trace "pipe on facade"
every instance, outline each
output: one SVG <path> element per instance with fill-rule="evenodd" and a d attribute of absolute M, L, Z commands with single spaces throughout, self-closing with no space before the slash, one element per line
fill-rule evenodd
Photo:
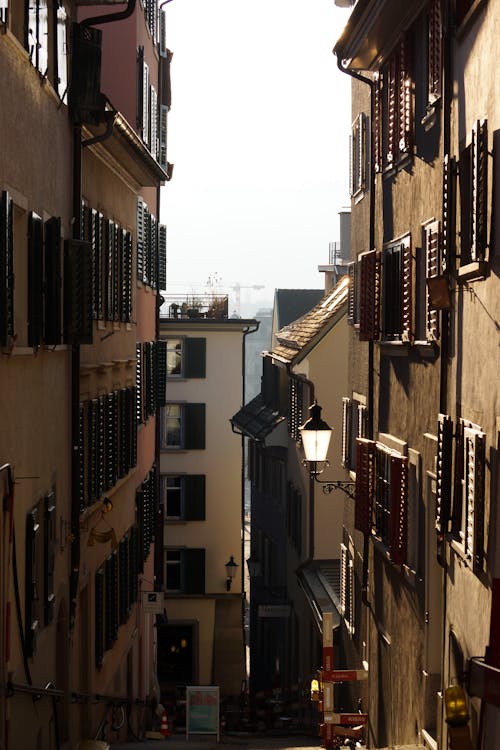
<path fill-rule="evenodd" d="M 136 0 L 128 0 L 127 8 L 124 10 L 102 16 L 97 16 L 86 18 L 81 21 L 81 26 L 85 27 L 95 25 L 99 25 L 116 21 L 124 20 L 131 16 L 135 10 Z"/>

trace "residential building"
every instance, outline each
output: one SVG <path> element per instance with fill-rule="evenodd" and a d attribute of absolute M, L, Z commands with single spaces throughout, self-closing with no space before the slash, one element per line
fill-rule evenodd
<path fill-rule="evenodd" d="M 272 350 L 265 353 L 261 392 L 232 417 L 233 426 L 250 440 L 249 468 L 251 484 L 251 555 L 249 561 L 251 581 L 250 610 L 250 684 L 257 726 L 277 727 L 283 714 L 290 714 L 297 726 L 320 722 L 317 712 L 311 713 L 308 684 L 322 664 L 323 615 L 339 608 L 339 564 L 341 524 L 332 519 L 332 498 L 320 491 L 303 467 L 299 427 L 308 418 L 307 407 L 318 398 L 332 417 L 341 418 L 341 396 L 347 384 L 347 326 L 346 322 L 348 279 L 344 278 L 315 305 L 297 320 L 274 332 Z M 340 465 L 341 445 L 336 443 L 331 452 L 332 478 L 345 478 Z M 328 364 L 333 356 L 337 364 L 333 378 Z"/>
<path fill-rule="evenodd" d="M 117 90 L 119 76 L 108 77 L 108 39 L 100 34 L 99 17 L 110 14 L 110 7 L 86 7 L 87 18 L 77 17 L 75 2 L 3 3 L 0 9 L 0 54 L 3 68 L 1 130 L 4 147 L 0 156 L 1 194 L 1 340 L 3 356 L 0 365 L 3 425 L 0 445 L 4 498 L 1 605 L 4 646 L 3 681 L 10 686 L 0 701 L 2 741 L 11 748 L 73 746 L 84 737 L 110 737 L 110 700 L 119 714 L 113 739 L 127 735 L 126 714 L 134 731 L 144 726 L 154 670 L 153 621 L 140 605 L 142 591 L 154 589 L 153 541 L 156 509 L 154 413 L 161 394 L 160 373 L 164 351 L 156 343 L 156 299 L 161 280 L 156 223 L 146 218 L 147 235 L 138 223 L 138 200 L 144 192 L 155 205 L 159 185 L 169 178 L 159 163 L 159 154 L 135 129 L 136 121 Z M 157 5 L 146 8 L 131 2 L 106 28 L 119 27 L 134 15 L 138 28 L 157 18 Z M 136 356 L 137 340 L 148 351 L 147 380 L 141 379 Z M 128 64 L 127 45 L 120 46 L 120 65 Z M 136 70 L 137 42 L 128 48 Z M 157 39 L 149 35 L 148 45 L 156 49 Z"/>
<path fill-rule="evenodd" d="M 352 326 L 349 347 L 349 388 L 344 397 L 344 462 L 356 484 L 355 503 L 347 499 L 344 510 L 344 543 L 352 560 L 351 592 L 355 616 L 343 645 L 344 652 L 368 667 L 368 739 L 370 746 L 489 747 L 497 735 L 498 640 L 493 622 L 497 610 L 498 542 L 495 521 L 498 503 L 498 379 L 495 375 L 496 348 L 490 333 L 493 320 L 498 320 L 498 281 L 494 227 L 497 187 L 493 179 L 498 115 L 493 76 L 477 77 L 478 66 L 498 54 L 499 2 L 380 2 L 374 14 L 372 3 L 358 0 L 335 50 L 340 69 L 352 76 L 351 200 L 352 215 L 349 320 Z M 468 714 L 460 728 L 448 723 L 452 683 L 463 687 Z"/>
<path fill-rule="evenodd" d="M 246 679 L 243 625 L 244 604 L 243 597 L 243 442 L 234 436 L 229 419 L 242 404 L 244 389 L 244 354 L 246 337 L 259 328 L 255 319 L 228 318 L 228 299 L 211 297 L 192 300 L 167 300 L 169 315 L 160 319 L 160 333 L 167 350 L 167 374 L 166 403 L 161 416 L 160 505 L 164 523 L 164 589 L 166 593 L 167 621 L 158 625 L 158 673 L 164 704 L 172 707 L 177 727 L 183 725 L 182 709 L 186 684 L 219 685 L 224 704 L 237 706 Z"/>

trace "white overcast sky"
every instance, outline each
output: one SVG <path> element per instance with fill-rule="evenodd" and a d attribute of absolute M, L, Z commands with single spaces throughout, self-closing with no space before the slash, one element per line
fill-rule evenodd
<path fill-rule="evenodd" d="M 242 311 L 249 305 L 271 304 L 275 288 L 321 288 L 325 280 L 316 267 L 328 261 L 328 242 L 339 239 L 338 209 L 348 204 L 348 168 L 350 116 L 350 78 L 338 71 L 332 49 L 348 18 L 348 11 L 336 7 L 333 0 L 174 0 L 165 6 L 167 17 L 167 45 L 174 53 L 171 69 L 172 107 L 169 115 L 168 160 L 175 164 L 173 179 L 162 191 L 162 221 L 168 224 L 167 293 L 205 291 L 209 276 L 221 278 L 219 291 L 227 292 L 232 285 L 265 285 L 264 291 L 241 291 Z"/>

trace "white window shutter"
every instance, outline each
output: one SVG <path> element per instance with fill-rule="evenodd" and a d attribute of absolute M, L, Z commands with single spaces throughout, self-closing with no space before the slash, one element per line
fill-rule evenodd
<path fill-rule="evenodd" d="M 343 408 L 342 417 L 342 466 L 346 468 L 349 466 L 349 453 L 351 438 L 351 403 L 352 405 L 351 399 L 347 397 L 343 397 L 342 402 L 342 410 Z"/>

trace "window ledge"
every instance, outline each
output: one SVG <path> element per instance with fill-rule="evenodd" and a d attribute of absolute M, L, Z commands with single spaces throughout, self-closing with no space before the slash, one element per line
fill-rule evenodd
<path fill-rule="evenodd" d="M 463 545 L 455 539 L 451 537 L 450 542 L 450 547 L 461 560 L 466 567 L 472 569 L 472 562 L 466 555 Z"/>
<path fill-rule="evenodd" d="M 460 267 L 458 270 L 458 280 L 465 280 L 469 281 L 474 280 L 484 280 L 488 274 L 488 263 L 485 261 L 476 261 Z"/>
<path fill-rule="evenodd" d="M 439 348 L 435 342 L 427 341 L 423 341 L 419 340 L 414 342 L 414 347 L 422 359 L 436 359 L 439 354 Z"/>
<path fill-rule="evenodd" d="M 400 340 L 398 341 L 382 341 L 378 342 L 381 352 L 384 355 L 394 357 L 404 357 L 408 356 L 409 352 L 410 346 L 409 342 L 404 342 Z"/>

